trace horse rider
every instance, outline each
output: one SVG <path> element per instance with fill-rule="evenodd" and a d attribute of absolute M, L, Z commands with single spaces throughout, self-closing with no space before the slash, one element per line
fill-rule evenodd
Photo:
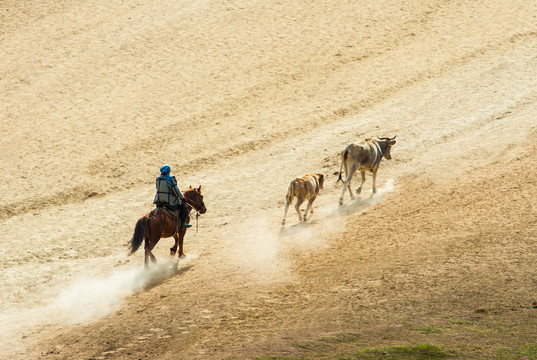
<path fill-rule="evenodd" d="M 188 209 L 186 199 L 178 187 L 175 176 L 170 176 L 171 169 L 169 165 L 165 164 L 160 169 L 160 174 L 156 179 L 156 194 L 153 203 L 156 204 L 157 208 L 164 207 L 171 211 L 179 210 L 179 219 L 175 219 L 181 222 L 180 228 L 183 229 L 193 226 L 185 223 L 188 216 Z"/>

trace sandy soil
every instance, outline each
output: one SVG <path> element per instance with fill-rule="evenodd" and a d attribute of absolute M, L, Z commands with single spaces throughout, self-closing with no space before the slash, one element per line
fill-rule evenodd
<path fill-rule="evenodd" d="M 0 298 L 0 359 L 242 359 L 270 355 L 299 356 L 305 349 L 295 344 L 339 333 L 356 334 L 358 347 L 434 343 L 459 352 L 463 358 L 486 358 L 511 349 L 514 353 L 535 342 L 537 334 L 537 282 L 535 278 L 537 219 L 537 150 L 537 4 L 533 1 L 325 1 L 319 2 L 231 1 L 49 1 L 5 0 L 0 3 L 0 166 L 0 232 L 2 236 Z M 126 246 L 138 218 L 152 209 L 155 176 L 163 163 L 169 163 L 182 188 L 201 185 L 208 211 L 187 235 L 184 259 L 169 259 L 170 239 L 162 239 L 154 250 L 159 264 L 145 271 L 142 250 L 128 258 Z M 398 137 L 390 161 L 383 160 L 378 178 L 379 193 L 372 195 L 370 176 L 359 199 L 337 206 L 341 185 L 336 183 L 340 152 L 347 143 L 378 135 Z M 287 182 L 307 172 L 322 172 L 328 176 L 310 221 L 299 224 L 291 208 L 285 229 L 280 226 Z M 427 334 L 427 326 L 442 330 Z"/>

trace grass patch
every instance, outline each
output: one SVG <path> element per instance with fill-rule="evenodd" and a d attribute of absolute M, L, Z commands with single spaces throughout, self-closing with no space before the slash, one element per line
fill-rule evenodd
<path fill-rule="evenodd" d="M 311 352 L 317 352 L 329 348 L 329 344 L 323 342 L 313 341 L 309 341 L 305 342 L 298 342 L 293 344 L 294 347 Z"/>
<path fill-rule="evenodd" d="M 340 344 L 346 344 L 354 342 L 358 339 L 358 335 L 347 333 L 343 333 L 330 336 L 324 337 L 314 341 L 300 342 L 292 344 L 297 348 L 311 352 L 321 352 L 328 349 L 332 349 L 336 346 Z"/>
<path fill-rule="evenodd" d="M 533 346 L 530 346 L 521 352 L 521 355 L 528 359 L 533 360 L 537 360 L 537 345 Z"/>
<path fill-rule="evenodd" d="M 426 326 L 420 331 L 424 334 L 428 334 L 437 333 L 443 332 L 441 330 L 433 326 Z"/>
<path fill-rule="evenodd" d="M 474 324 L 470 321 L 461 319 L 452 319 L 450 320 L 453 325 L 464 326 L 471 326 Z"/>
<path fill-rule="evenodd" d="M 351 355 L 340 357 L 341 360 L 375 360 L 379 359 L 388 360 L 429 360 L 444 359 L 454 357 L 454 353 L 447 351 L 440 347 L 428 344 L 412 346 L 396 346 L 378 349 L 368 349 L 356 351 Z"/>
<path fill-rule="evenodd" d="M 537 360 L 537 345 L 533 346 L 529 346 L 520 350 L 516 350 L 512 348 L 506 347 L 501 347 L 496 350 L 496 354 L 495 358 L 503 360 L 522 360 L 520 359 L 529 360 Z"/>
<path fill-rule="evenodd" d="M 332 336 L 320 338 L 318 341 L 332 344 L 345 343 L 355 342 L 358 338 L 358 336 L 354 334 L 348 333 L 341 333 L 343 334 L 339 334 Z"/>
<path fill-rule="evenodd" d="M 356 347 L 344 350 L 336 348 L 338 346 L 329 344 L 343 344 L 355 341 L 358 336 L 351 334 L 340 334 L 335 336 L 327 337 L 307 343 L 295 344 L 300 350 L 304 350 L 310 354 L 306 355 L 304 352 L 300 357 L 278 356 L 257 357 L 253 360 L 310 360 L 314 359 L 341 360 L 437 360 L 451 358 L 455 356 L 454 352 L 445 350 L 441 347 L 434 345 L 426 344 L 414 346 L 397 346 L 378 348 L 369 348 L 356 350 Z"/>
<path fill-rule="evenodd" d="M 427 334 L 440 333 L 443 331 L 442 330 L 432 325 L 422 326 L 408 324 L 407 327 L 408 329 L 421 332 L 423 334 Z"/>
<path fill-rule="evenodd" d="M 301 358 L 282 356 L 270 356 L 266 357 L 257 357 L 253 359 L 255 360 L 309 360 L 306 358 Z"/>

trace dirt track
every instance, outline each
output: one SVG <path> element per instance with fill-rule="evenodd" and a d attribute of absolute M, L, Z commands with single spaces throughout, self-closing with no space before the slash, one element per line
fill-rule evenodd
<path fill-rule="evenodd" d="M 13 359 L 226 359 L 273 355 L 316 356 L 296 344 L 339 333 L 355 334 L 357 347 L 433 343 L 457 352 L 460 358 L 523 358 L 523 350 L 535 345 L 537 330 L 536 234 L 537 96 L 537 6 L 534 1 L 400 2 L 325 1 L 317 3 L 179 1 L 145 2 L 56 1 L 51 4 L 6 0 L 0 6 L 0 127 L 0 180 L 1 285 L 0 300 L 0 358 Z M 186 237 L 186 257 L 177 263 L 167 258 L 172 239 L 162 239 L 154 252 L 160 263 L 150 273 L 142 271 L 143 251 L 127 259 L 125 249 L 137 219 L 152 208 L 154 179 L 161 165 L 169 162 L 181 188 L 202 185 L 208 211 Z M 337 206 L 341 188 L 334 173 L 339 170 L 338 154 L 347 143 L 375 135 L 398 137 L 390 161 L 383 160 L 378 177 L 379 192 L 372 197 L 370 176 L 359 199 Z M 294 177 L 313 171 L 328 175 L 311 221 L 299 225 L 291 208 L 285 230 L 280 228 L 286 184 Z"/>

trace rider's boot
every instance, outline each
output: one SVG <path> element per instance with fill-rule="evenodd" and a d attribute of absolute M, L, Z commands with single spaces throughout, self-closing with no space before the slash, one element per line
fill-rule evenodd
<path fill-rule="evenodd" d="M 192 227 L 192 225 L 190 224 L 186 224 L 186 223 L 183 219 L 181 222 L 181 229 L 184 229 Z"/>

